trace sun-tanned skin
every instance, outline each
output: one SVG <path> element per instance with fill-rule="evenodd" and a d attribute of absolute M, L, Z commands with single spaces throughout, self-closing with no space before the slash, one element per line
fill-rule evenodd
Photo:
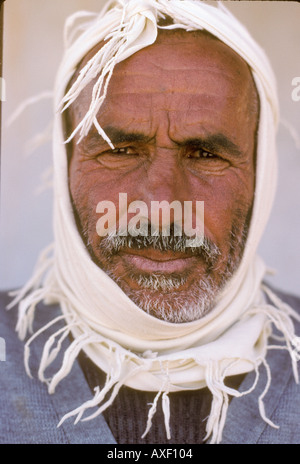
<path fill-rule="evenodd" d="M 257 93 L 248 66 L 238 55 L 223 43 L 203 32 L 161 31 L 155 44 L 140 51 L 116 66 L 108 89 L 108 93 L 97 119 L 110 138 L 116 150 L 112 150 L 94 129 L 78 144 L 73 140 L 69 172 L 70 191 L 82 233 L 94 259 L 120 286 L 135 302 L 155 316 L 182 322 L 202 315 L 187 315 L 180 319 L 180 303 L 192 306 L 196 295 L 199 300 L 205 293 L 206 285 L 198 292 L 208 274 L 215 293 L 224 283 L 224 276 L 229 276 L 239 262 L 243 246 L 243 239 L 251 213 L 255 184 L 255 147 L 258 116 Z M 118 207 L 119 192 L 127 193 L 128 201 L 143 200 L 150 210 L 151 201 L 205 201 L 205 235 L 221 252 L 210 270 L 203 257 L 181 252 L 156 250 L 150 247 L 139 249 L 124 248 L 110 257 L 100 245 L 103 238 L 96 233 L 96 207 L 99 201 L 110 200 Z M 89 108 L 92 82 L 80 95 L 71 108 L 70 115 L 71 127 L 75 128 Z M 182 282 L 171 292 L 163 291 L 163 287 L 142 286 L 140 275 L 162 277 L 183 276 Z M 164 302 L 166 310 L 163 317 L 157 308 Z M 97 47 L 87 55 L 81 66 L 96 52 Z M 209 310 L 216 293 L 201 314 Z"/>

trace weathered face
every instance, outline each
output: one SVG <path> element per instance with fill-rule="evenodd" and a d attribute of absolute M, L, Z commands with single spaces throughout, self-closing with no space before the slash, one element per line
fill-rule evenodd
<path fill-rule="evenodd" d="M 218 293 L 239 264 L 252 208 L 255 179 L 255 146 L 257 119 L 256 90 L 249 70 L 245 62 L 226 45 L 206 33 L 161 32 L 156 43 L 132 56 L 116 66 L 103 107 L 96 118 L 113 143 L 114 150 L 93 130 L 78 144 L 73 142 L 69 173 L 70 190 L 80 230 L 94 261 L 114 279 L 127 295 L 144 310 L 157 317 L 175 322 L 183 322 L 197 319 L 211 309 Z M 109 239 L 99 236 L 95 227 L 99 218 L 96 208 L 99 201 L 110 200 L 119 208 L 119 193 L 126 193 L 128 204 L 136 200 L 145 202 L 150 213 L 152 201 L 178 201 L 183 205 L 185 201 L 204 201 L 205 214 L 204 229 L 207 241 L 205 249 L 176 248 L 176 239 L 158 237 L 155 245 L 146 239 Z M 71 124 L 74 129 L 87 111 L 90 101 L 92 83 L 80 95 L 70 111 Z M 94 49 L 83 62 L 92 56 Z"/>

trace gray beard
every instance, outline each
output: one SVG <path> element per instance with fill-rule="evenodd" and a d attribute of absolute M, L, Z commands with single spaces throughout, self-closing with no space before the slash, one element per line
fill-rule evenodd
<path fill-rule="evenodd" d="M 218 272 L 218 259 L 221 254 L 220 249 L 205 237 L 201 246 L 191 248 L 186 246 L 186 241 L 190 237 L 182 236 L 164 236 L 160 233 L 154 236 L 123 236 L 117 233 L 109 235 L 101 240 L 100 245 L 101 250 L 108 259 L 112 257 L 125 247 L 140 249 L 152 247 L 161 251 L 188 251 L 191 255 L 200 256 L 206 261 L 206 274 L 191 285 L 187 295 L 180 292 L 180 288 L 186 281 L 188 277 L 178 274 L 165 275 L 162 273 L 138 274 L 128 271 L 128 276 L 138 284 L 139 288 L 134 290 L 128 288 L 124 289 L 123 279 L 115 274 L 113 266 L 105 271 L 125 292 L 133 302 L 147 313 L 167 322 L 178 323 L 190 322 L 201 318 L 213 308 L 218 295 L 233 275 L 240 262 L 245 245 L 248 229 L 246 224 L 243 229 L 236 221 L 232 228 L 230 239 L 230 249 L 225 271 L 223 270 L 217 285 L 213 274 Z"/>
<path fill-rule="evenodd" d="M 181 285 L 177 277 L 160 275 L 153 275 L 149 276 L 140 276 L 136 281 L 140 286 L 142 290 L 131 291 L 128 295 L 135 304 L 143 309 L 147 313 L 167 322 L 178 323 L 190 322 L 199 319 L 209 312 L 215 301 L 218 289 L 210 276 L 206 276 L 201 279 L 190 287 L 188 297 L 182 295 L 180 291 L 176 291 Z M 159 297 L 152 295 L 157 291 L 161 292 Z M 187 279 L 182 278 L 182 284 Z M 148 289 L 147 295 L 143 289 Z"/>

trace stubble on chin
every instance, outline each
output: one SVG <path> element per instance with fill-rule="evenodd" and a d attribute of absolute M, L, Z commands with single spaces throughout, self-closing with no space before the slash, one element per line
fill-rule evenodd
<path fill-rule="evenodd" d="M 106 258 L 101 263 L 98 259 L 98 264 L 120 287 L 135 304 L 147 313 L 161 320 L 174 323 L 183 323 L 190 322 L 200 319 L 212 310 L 219 294 L 234 273 L 241 259 L 247 234 L 247 228 L 234 225 L 229 236 L 230 244 L 228 255 L 225 259 L 217 246 L 210 245 L 210 254 L 199 254 L 199 260 L 206 262 L 205 270 L 199 278 L 191 277 L 193 271 L 177 274 L 153 273 L 149 274 L 139 272 L 123 265 L 121 270 L 117 259 L 118 253 L 114 254 L 110 239 L 102 239 L 101 250 L 107 250 Z M 120 248 L 120 238 L 116 237 L 116 244 L 118 241 Z M 134 285 L 127 284 L 131 281 Z"/>
<path fill-rule="evenodd" d="M 205 242 L 202 252 L 198 250 L 191 250 L 207 265 L 199 278 L 190 279 L 190 272 L 180 274 L 144 273 L 123 266 L 121 272 L 118 256 L 123 247 L 143 247 L 144 237 L 125 237 L 117 234 L 99 239 L 96 246 L 89 236 L 89 226 L 82 227 L 76 213 L 78 226 L 84 242 L 94 262 L 111 277 L 134 303 L 147 313 L 161 320 L 174 323 L 185 323 L 200 319 L 212 310 L 218 296 L 235 272 L 241 261 L 247 237 L 251 214 L 251 208 L 245 216 L 239 209 L 235 216 L 231 230 L 227 240 L 228 248 L 224 254 L 213 242 Z M 173 246 L 175 250 L 184 249 L 184 243 L 177 244 L 176 237 L 166 237 L 158 240 L 158 244 L 154 245 L 163 250 L 165 246 L 169 251 Z M 129 285 L 127 281 L 131 281 L 134 285 Z"/>

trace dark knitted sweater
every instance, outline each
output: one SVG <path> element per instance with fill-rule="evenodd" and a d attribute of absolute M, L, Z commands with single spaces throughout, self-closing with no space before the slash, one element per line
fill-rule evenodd
<path fill-rule="evenodd" d="M 170 403 L 170 421 L 171 439 L 167 440 L 163 414 L 160 401 L 158 401 L 157 410 L 152 420 L 152 426 L 145 438 L 141 438 L 146 428 L 148 413 L 156 393 L 136 390 L 126 387 L 122 387 L 113 403 L 103 414 L 118 444 L 204 444 L 206 421 L 210 411 L 211 403 L 211 392 L 206 388 L 199 390 L 169 393 Z M 80 364 L 91 389 L 98 385 L 102 386 L 105 382 L 105 374 L 98 369 L 83 353 L 80 358 Z M 238 388 L 243 376 L 229 378 L 227 384 L 234 388 Z"/>

